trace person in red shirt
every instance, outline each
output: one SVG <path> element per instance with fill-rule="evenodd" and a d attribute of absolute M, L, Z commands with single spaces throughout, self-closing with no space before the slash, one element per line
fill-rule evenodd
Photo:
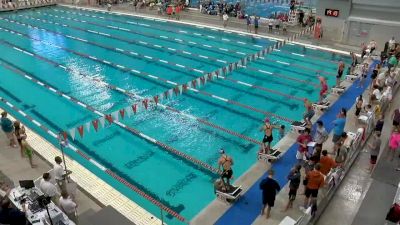
<path fill-rule="evenodd" d="M 306 127 L 302 134 L 298 136 L 297 141 L 297 142 L 299 145 L 299 147 L 296 156 L 297 161 L 298 159 L 298 164 L 301 165 L 303 165 L 304 156 L 308 153 L 308 148 L 307 144 L 312 141 L 312 138 L 310 134 L 310 129 Z"/>

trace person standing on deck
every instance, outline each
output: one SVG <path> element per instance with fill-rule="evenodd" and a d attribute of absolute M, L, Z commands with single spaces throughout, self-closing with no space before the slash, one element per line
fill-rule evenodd
<path fill-rule="evenodd" d="M 268 154 L 270 151 L 271 147 L 271 143 L 273 140 L 273 129 L 275 128 L 279 128 L 278 126 L 274 125 L 271 124 L 269 118 L 266 118 L 264 122 L 265 122 L 261 129 L 260 130 L 264 132 L 264 137 L 262 143 L 262 148 L 260 152 L 264 154 Z"/>
<path fill-rule="evenodd" d="M 262 199 L 263 207 L 262 205 L 261 215 L 264 215 L 265 209 L 266 207 L 267 209 L 266 216 L 267 220 L 270 216 L 271 209 L 274 205 L 276 195 L 280 190 L 281 188 L 277 181 L 273 179 L 274 171 L 269 169 L 268 173 L 268 177 L 262 180 L 259 186 L 262 191 Z"/>
<path fill-rule="evenodd" d="M 247 28 L 247 32 L 251 33 L 251 17 L 249 16 L 246 17 Z"/>
<path fill-rule="evenodd" d="M 255 34 L 258 34 L 259 21 L 259 17 L 255 15 L 254 18 L 254 30 Z"/>
<path fill-rule="evenodd" d="M 343 61 L 339 61 L 338 66 L 337 74 L 336 79 L 336 87 L 340 87 L 340 83 L 341 79 L 342 76 L 344 71 L 345 65 Z"/>
<path fill-rule="evenodd" d="M 223 24 L 224 28 L 226 28 L 228 21 L 229 17 L 227 13 L 225 12 L 223 15 Z"/>

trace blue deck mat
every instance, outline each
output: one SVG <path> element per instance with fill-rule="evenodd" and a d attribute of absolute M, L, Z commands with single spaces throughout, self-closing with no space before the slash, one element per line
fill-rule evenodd
<path fill-rule="evenodd" d="M 258 179 L 242 197 L 242 198 L 231 207 L 217 220 L 216 225 L 251 225 L 260 213 L 262 205 L 261 198 L 261 190 L 259 189 L 259 185 L 262 179 L 267 176 L 267 172 L 263 176 Z M 364 88 L 357 88 L 358 81 L 352 84 L 340 97 L 319 119 L 323 122 L 327 131 L 330 132 L 333 127 L 332 122 L 341 108 L 350 109 L 354 103 L 356 98 L 365 91 L 366 87 L 371 81 L 370 76 L 374 67 L 378 63 L 375 60 L 370 67 L 368 73 L 368 77 Z M 275 172 L 275 178 L 281 186 L 283 188 L 287 181 L 286 177 L 290 170 L 296 163 L 296 152 L 298 148 L 298 144 L 294 143 L 288 150 L 272 167 Z M 315 126 L 314 124 L 313 129 L 314 131 Z"/>

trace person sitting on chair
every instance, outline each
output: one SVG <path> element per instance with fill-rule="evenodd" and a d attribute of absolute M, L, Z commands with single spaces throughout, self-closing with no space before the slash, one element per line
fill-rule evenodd
<path fill-rule="evenodd" d="M 231 167 L 233 164 L 233 160 L 231 157 L 227 155 L 223 149 L 220 149 L 220 152 L 221 156 L 218 161 L 218 167 L 220 171 L 222 166 L 222 169 L 221 178 L 224 183 L 230 185 L 230 179 L 231 179 L 233 175 L 233 171 Z"/>

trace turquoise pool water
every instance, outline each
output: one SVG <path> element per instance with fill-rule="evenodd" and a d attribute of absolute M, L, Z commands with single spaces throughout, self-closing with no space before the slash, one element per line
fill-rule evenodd
<path fill-rule="evenodd" d="M 257 38 L 192 26 L 132 17 L 105 14 L 57 6 L 0 15 L 0 75 L 0 95 L 20 108 L 28 115 L 46 126 L 56 133 L 76 127 L 97 118 L 96 114 L 64 98 L 17 74 L 14 69 L 18 69 L 106 114 L 133 104 L 135 100 L 89 79 L 82 74 L 101 80 L 144 97 L 150 97 L 168 90 L 171 85 L 122 71 L 114 66 L 98 62 L 78 54 L 83 54 L 120 65 L 131 70 L 141 71 L 182 84 L 201 76 L 192 69 L 210 72 L 222 67 L 227 62 L 234 62 L 248 54 L 252 54 L 264 47 L 274 44 L 272 40 Z M 186 161 L 179 158 L 113 124 L 96 132 L 85 132 L 83 139 L 78 136 L 72 143 L 89 156 L 189 220 L 214 199 L 212 181 L 215 176 Z M 349 57 L 295 45 L 286 45 L 281 49 L 229 74 L 228 78 L 270 89 L 270 91 L 252 88 L 222 79 L 209 82 L 199 90 L 261 110 L 277 114 L 291 120 L 299 120 L 304 110 L 301 99 L 307 97 L 314 101 L 318 99 L 318 79 L 314 76 L 318 72 L 327 77 L 329 85 L 334 84 L 337 60 L 343 59 L 349 64 Z M 234 171 L 236 179 L 256 162 L 257 145 L 184 116 L 159 108 L 155 108 L 125 119 L 121 122 L 212 166 L 217 167 L 218 151 L 222 146 L 235 160 Z M 266 115 L 250 109 L 227 103 L 190 91 L 163 104 L 260 141 L 263 136 L 259 129 Z M 160 210 L 150 202 L 89 163 L 74 151 L 66 150 L 69 155 L 154 215 L 159 216 Z M 9 111 L 50 141 L 57 144 L 50 136 L 9 109 Z M 157 60 L 122 53 L 115 49 L 147 56 Z M 289 122 L 272 118 L 274 123 L 290 126 Z M 179 221 L 169 216 L 167 224 L 179 224 Z M 72 70 L 68 73 L 61 67 L 53 66 L 52 61 Z M 278 135 L 276 131 L 274 143 L 278 142 Z M 161 60 L 165 60 L 173 64 L 164 64 Z M 5 105 L 1 103 L 2 108 L 10 109 Z"/>

